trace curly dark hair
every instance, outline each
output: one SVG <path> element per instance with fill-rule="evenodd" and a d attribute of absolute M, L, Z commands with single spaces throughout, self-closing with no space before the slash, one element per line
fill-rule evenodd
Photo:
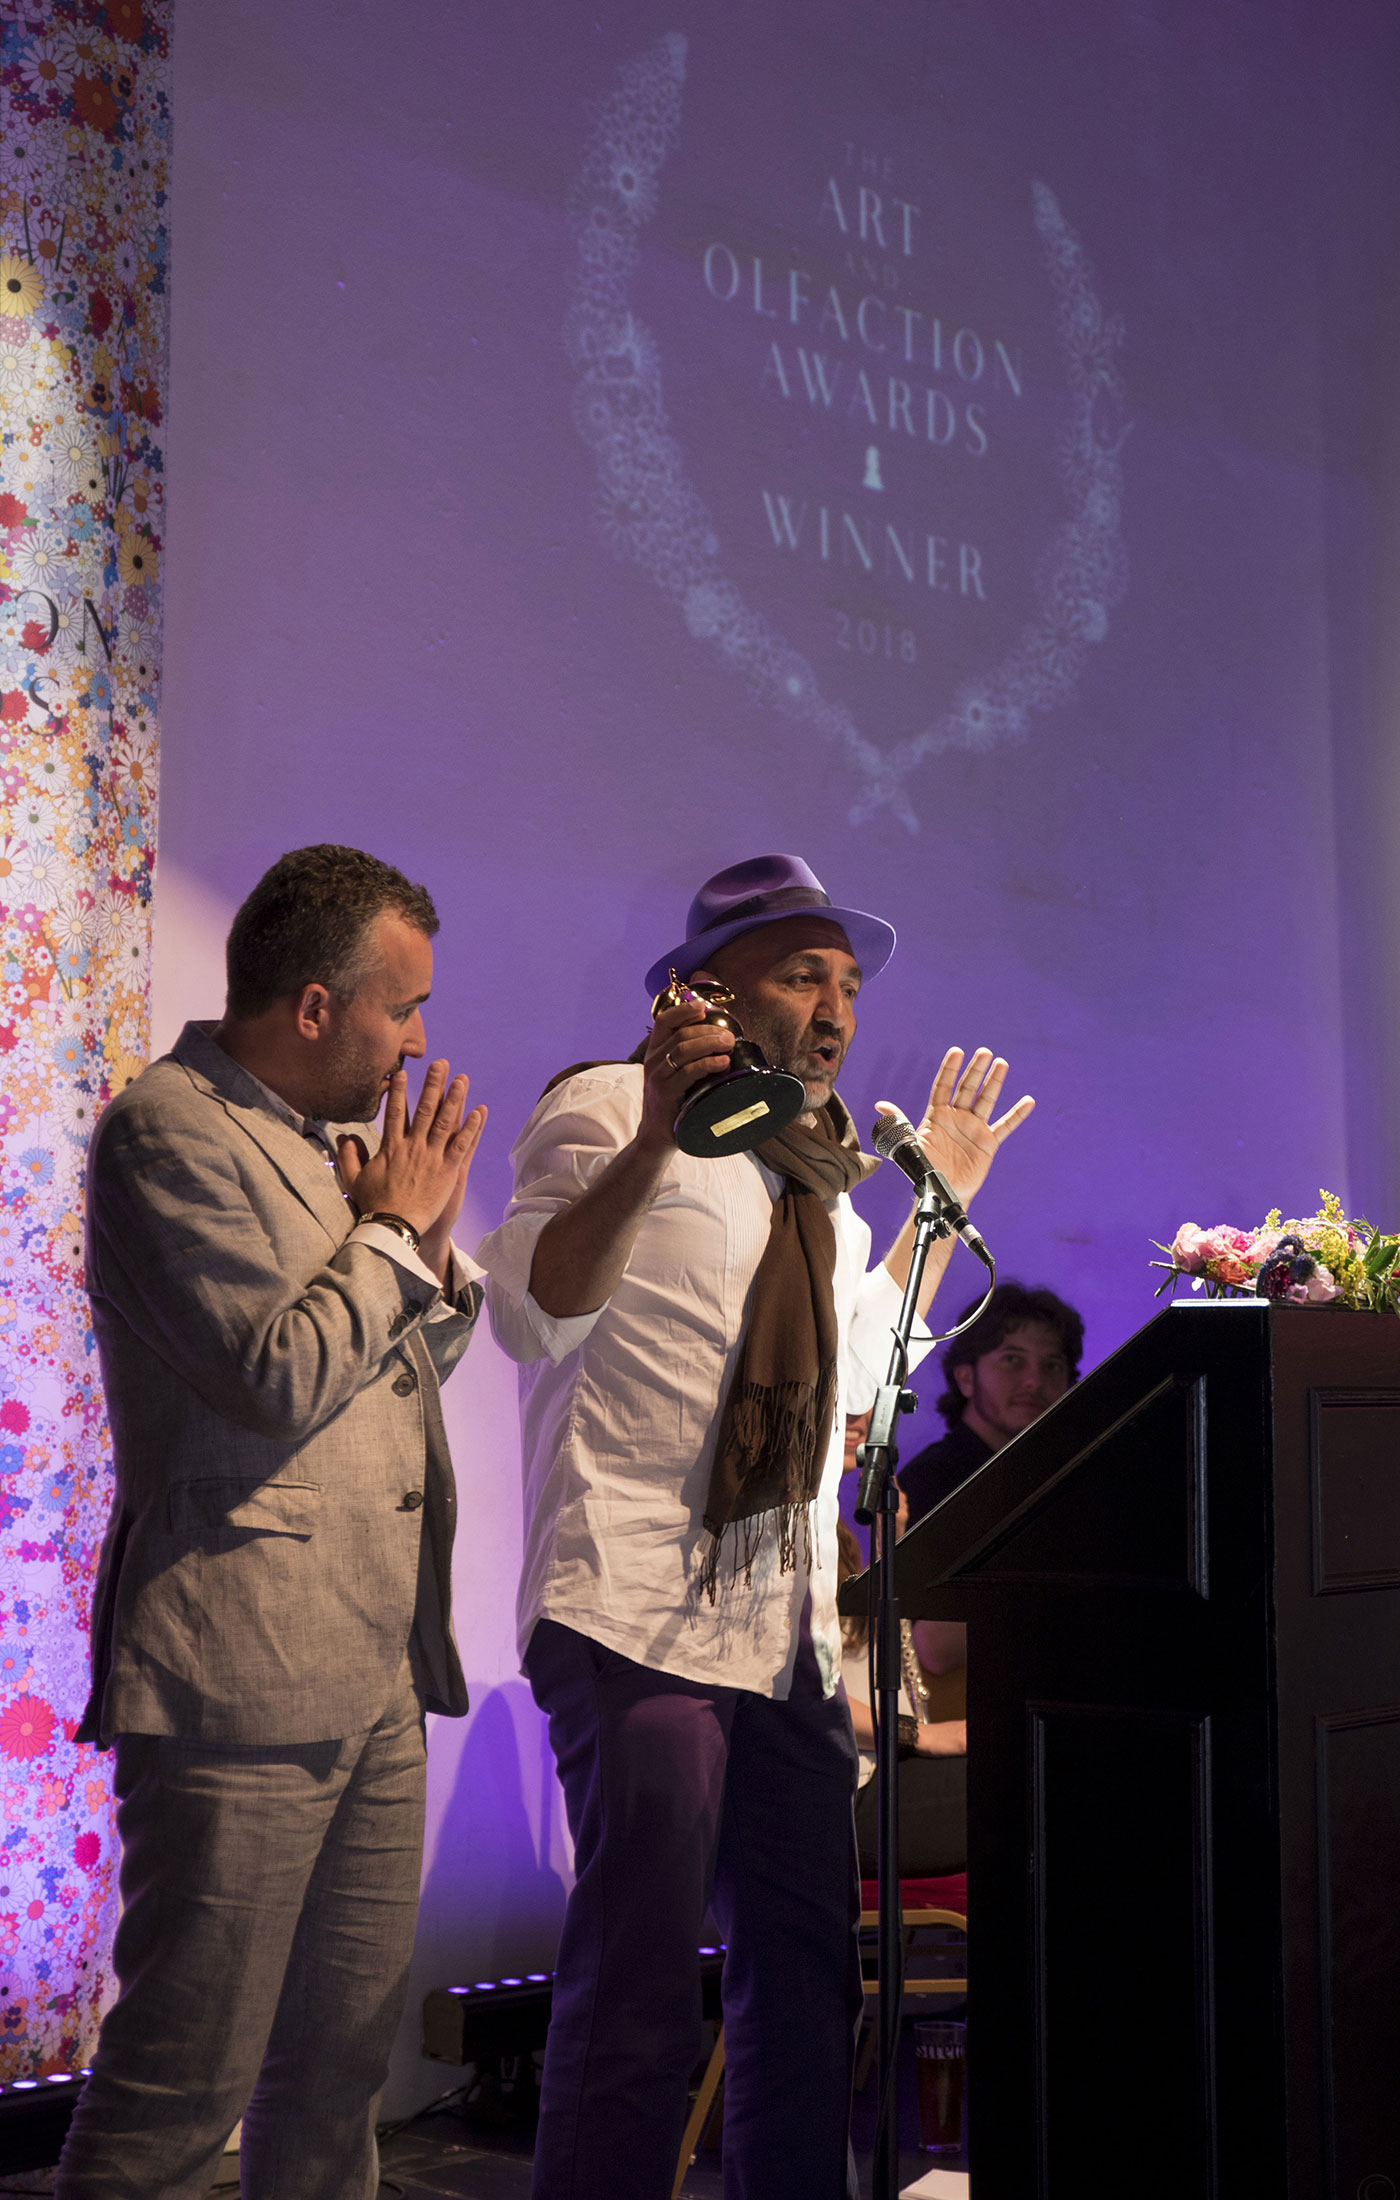
<path fill-rule="evenodd" d="M 972 1364 L 1001 1345 L 1011 1330 L 1028 1322 L 1044 1323 L 1058 1335 L 1069 1366 L 1069 1382 L 1077 1382 L 1084 1343 L 1084 1324 L 1078 1312 L 1046 1287 L 1028 1287 L 1012 1278 L 995 1286 L 984 1314 L 971 1328 L 948 1344 L 940 1358 L 947 1387 L 936 1404 L 949 1429 L 962 1420 L 967 1402 L 957 1384 L 955 1369 Z M 969 1318 L 976 1305 L 975 1299 L 957 1316 L 959 1321 Z"/>
<path fill-rule="evenodd" d="M 358 849 L 322 843 L 284 854 L 258 882 L 234 916 L 226 946 L 228 1014 L 237 1019 L 251 1018 L 310 983 L 322 983 L 343 1000 L 353 996 L 369 965 L 367 932 L 383 911 L 392 910 L 430 939 L 440 929 L 437 913 L 428 891 L 391 866 Z"/>

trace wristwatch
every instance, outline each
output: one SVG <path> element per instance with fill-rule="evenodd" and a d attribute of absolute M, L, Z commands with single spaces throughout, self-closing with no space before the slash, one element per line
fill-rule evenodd
<path fill-rule="evenodd" d="M 910 1715 L 900 1714 L 897 1719 L 897 1734 L 898 1754 L 901 1759 L 917 1754 L 919 1727 L 917 1719 Z"/>
<path fill-rule="evenodd" d="M 374 1223 L 390 1230 L 402 1240 L 415 1255 L 419 1255 L 421 1242 L 419 1232 L 404 1217 L 385 1211 L 377 1211 L 360 1217 L 361 1222 Z"/>

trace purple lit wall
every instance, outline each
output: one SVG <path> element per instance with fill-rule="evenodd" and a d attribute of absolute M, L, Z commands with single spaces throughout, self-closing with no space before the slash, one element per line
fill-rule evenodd
<path fill-rule="evenodd" d="M 323 836 L 364 842 L 429 881 L 445 913 L 429 1032 L 492 1105 L 472 1227 L 497 1219 L 511 1138 L 551 1072 L 579 1056 L 628 1050 L 643 1026 L 642 974 L 708 870 L 766 848 L 802 851 L 834 892 L 892 917 L 902 946 L 868 996 L 845 1090 L 861 1121 L 885 1094 L 914 1109 L 946 1043 L 998 1045 L 1041 1107 L 1001 1160 L 978 1215 L 1006 1270 L 1058 1287 L 1085 1309 L 1095 1359 L 1151 1314 L 1150 1242 L 1178 1224 L 1311 1209 L 1320 1183 L 1367 1211 L 1395 1215 L 1395 440 L 1398 19 L 1384 0 L 1254 7 L 1239 0 L 924 0 L 855 11 L 832 0 L 714 0 L 689 18 L 647 0 L 525 9 L 238 0 L 180 22 L 167 753 L 157 914 L 157 1037 L 219 1004 L 218 942 L 236 898 L 282 848 Z M 439 1723 L 418 1987 L 547 1958 L 568 1871 L 555 1788 L 510 1638 L 519 1523 L 513 1372 L 480 1340 L 451 1391 L 463 1507 L 458 1619 L 477 1709 L 464 1728 Z M 412 2055 L 412 2011 L 395 2084 L 405 2106 L 435 2089 Z M 877 1180 L 868 1197 L 877 1232 L 893 1227 L 900 1187 Z M 975 1284 L 957 1257 L 950 1303 Z"/>

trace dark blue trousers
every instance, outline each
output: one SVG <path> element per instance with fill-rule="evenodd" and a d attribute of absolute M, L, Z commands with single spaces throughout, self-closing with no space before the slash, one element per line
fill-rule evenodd
<path fill-rule="evenodd" d="M 862 1999 L 856 1933 L 859 1899 L 852 1820 L 857 1755 L 843 1698 L 823 1699 L 815 1656 L 804 1632 L 789 1700 L 779 1703 L 749 1691 L 702 1685 L 641 1666 L 559 1623 L 538 1621 L 524 1662 L 537 1703 L 547 1714 L 575 1849 L 576 1883 L 566 1909 L 545 2060 L 533 2200 L 668 2200 L 685 2116 L 687 2082 L 699 2049 L 699 1940 L 711 1904 L 727 1947 L 723 1987 L 726 2046 L 724 2185 L 726 2200 L 845 2200 L 856 2193 L 848 2137 L 854 2046 Z"/>

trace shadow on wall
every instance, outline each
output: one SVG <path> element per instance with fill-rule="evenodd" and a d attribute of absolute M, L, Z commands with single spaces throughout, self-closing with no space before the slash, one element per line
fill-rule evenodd
<path fill-rule="evenodd" d="M 414 2113 L 456 2083 L 456 2066 L 425 2062 L 421 2054 L 421 2013 L 424 1996 L 435 1988 L 554 1966 L 569 1878 L 569 1845 L 545 1725 L 522 1679 L 498 1684 L 471 1682 L 473 1709 L 465 1724 L 434 1718 L 429 1731 L 429 1842 L 407 1998 L 379 2111 L 385 2120 Z M 454 1762 L 450 1745 L 461 1736 Z"/>
<path fill-rule="evenodd" d="M 478 1978 L 521 1967 L 551 1967 L 563 1916 L 566 1885 L 551 1855 L 558 1842 L 562 1802 L 538 1714 L 525 1681 L 474 1692 L 474 1704 L 422 1888 L 418 1935 L 419 1949 L 439 1967 L 461 1951 L 462 1965 Z M 525 1768 L 535 1734 L 544 1746 L 540 1761 Z M 443 1972 L 428 1984 L 460 1983 Z M 464 1881 L 470 1887 L 470 1902 L 463 1904 Z M 536 1793 L 527 1801 L 526 1778 Z"/>
<path fill-rule="evenodd" d="M 186 1020 L 218 1019 L 223 1009 L 225 992 L 224 943 L 236 904 L 178 865 L 158 855 L 153 907 L 152 1013 L 151 1058 L 169 1051 Z"/>

